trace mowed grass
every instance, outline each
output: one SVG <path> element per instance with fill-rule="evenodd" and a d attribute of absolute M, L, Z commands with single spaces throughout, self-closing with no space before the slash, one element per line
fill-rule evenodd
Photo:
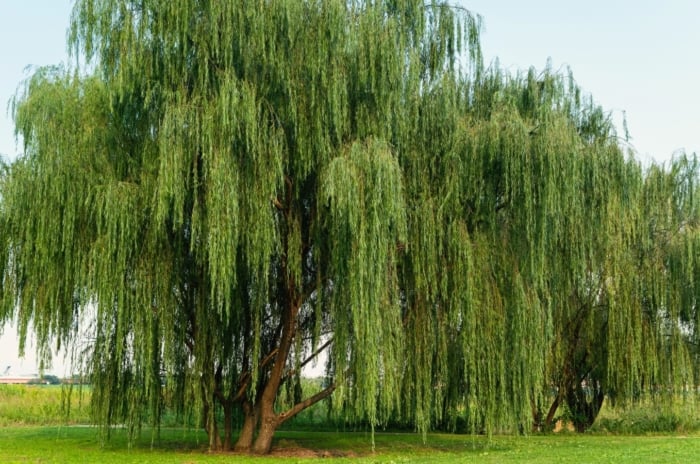
<path fill-rule="evenodd" d="M 315 462 L 404 463 L 587 463 L 684 463 L 697 462 L 700 457 L 700 435 L 628 436 L 584 435 L 536 435 L 527 437 L 497 436 L 488 441 L 485 437 L 477 436 L 431 434 L 425 444 L 416 434 L 376 433 L 376 451 L 371 450 L 370 435 L 365 433 L 322 432 L 280 432 L 275 442 L 274 456 L 260 457 L 206 453 L 206 436 L 196 431 L 169 429 L 161 430 L 161 438 L 152 442 L 150 432 L 144 432 L 142 437 L 129 449 L 124 431 L 116 430 L 113 439 L 103 447 L 99 444 L 96 429 L 87 427 L 5 427 L 0 430 L 0 463 L 172 463 L 187 464 L 210 463 L 236 463 Z"/>
<path fill-rule="evenodd" d="M 124 429 L 115 429 L 111 440 L 101 445 L 97 428 L 77 424 L 89 424 L 89 388 L 84 388 L 82 397 L 76 389 L 71 397 L 71 415 L 67 418 L 63 407 L 66 392 L 57 386 L 0 386 L 0 463 L 167 463 L 190 464 L 204 463 L 331 462 L 390 463 L 623 463 L 683 463 L 700 462 L 700 419 L 696 410 L 691 404 L 669 409 L 650 402 L 624 412 L 607 409 L 603 411 L 594 433 L 579 435 L 571 433 L 526 436 L 495 436 L 489 441 L 484 436 L 430 434 L 425 444 L 420 435 L 408 433 L 377 433 L 375 437 L 376 447 L 372 450 L 370 433 L 352 432 L 313 432 L 314 429 L 335 430 L 331 423 L 318 423 L 323 414 L 302 416 L 300 423 L 290 422 L 289 429 L 277 433 L 272 456 L 260 457 L 207 453 L 207 436 L 198 429 L 163 428 L 158 438 L 148 429 L 142 431 L 140 438 L 130 446 Z"/>

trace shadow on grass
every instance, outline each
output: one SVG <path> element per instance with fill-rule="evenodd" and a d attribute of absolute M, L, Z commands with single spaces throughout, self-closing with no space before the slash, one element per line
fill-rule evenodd
<path fill-rule="evenodd" d="M 496 443 L 482 436 L 474 436 L 439 434 L 430 434 L 424 442 L 422 435 L 415 433 L 376 432 L 374 438 L 374 450 L 372 446 L 372 436 L 370 432 L 349 432 L 343 431 L 331 432 L 293 431 L 285 430 L 277 433 L 273 443 L 273 456 L 315 457 L 349 457 L 366 456 L 374 454 L 397 454 L 428 455 L 435 453 L 479 453 L 485 451 L 505 451 L 512 447 L 501 440 Z M 198 430 L 184 429 L 161 429 L 159 435 L 155 434 L 149 429 L 143 429 L 139 437 L 131 444 L 131 449 L 146 450 L 161 450 L 165 452 L 196 452 L 207 453 L 208 441 L 205 433 Z M 115 430 L 109 442 L 105 443 L 105 449 L 114 450 L 124 449 L 129 446 L 126 431 Z"/>

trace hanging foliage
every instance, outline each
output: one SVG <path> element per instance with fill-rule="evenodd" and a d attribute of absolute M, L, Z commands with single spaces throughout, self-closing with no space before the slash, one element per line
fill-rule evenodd
<path fill-rule="evenodd" d="M 681 159 L 668 170 L 657 166 L 646 172 L 621 150 L 608 116 L 579 90 L 571 77 L 547 70 L 512 76 L 480 64 L 479 18 L 443 3 L 418 1 L 313 1 L 77 0 L 71 22 L 70 47 L 90 62 L 86 69 L 40 68 L 12 103 L 16 126 L 26 153 L 9 167 L 2 178 L 2 320 L 17 318 L 23 340 L 31 325 L 44 362 L 49 362 L 53 339 L 61 346 L 82 346 L 75 352 L 93 380 L 92 411 L 105 436 L 113 425 L 125 423 L 133 434 L 147 421 L 157 426 L 167 398 L 183 416 L 200 417 L 212 448 L 269 452 L 275 429 L 305 408 L 332 395 L 335 413 L 375 428 L 395 419 L 422 431 L 463 420 L 475 431 L 514 430 L 535 421 L 555 387 L 553 411 L 565 400 L 575 410 L 584 384 L 624 399 L 650 388 L 694 383 L 696 357 L 690 347 L 696 336 L 696 160 Z M 323 390 L 303 398 L 300 371 L 322 353 L 327 364 Z"/>

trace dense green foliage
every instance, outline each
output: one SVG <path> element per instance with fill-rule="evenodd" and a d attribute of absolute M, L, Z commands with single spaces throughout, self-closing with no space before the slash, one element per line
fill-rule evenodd
<path fill-rule="evenodd" d="M 105 427 L 126 422 L 135 431 L 145 418 L 158 424 L 166 397 L 182 408 L 180 414 L 201 416 L 213 449 L 232 446 L 233 423 L 243 418 L 236 448 L 268 452 L 277 426 L 331 393 L 334 411 L 373 428 L 392 418 L 423 430 L 465 419 L 473 430 L 512 430 L 551 420 L 560 403 L 566 402 L 581 430 L 591 424 L 606 392 L 616 401 L 632 400 L 642 391 L 664 392 L 696 383 L 697 224 L 697 161 L 681 157 L 669 167 L 644 169 L 623 149 L 605 112 L 582 94 L 571 77 L 547 70 L 512 76 L 480 64 L 478 18 L 442 3 L 418 1 L 313 1 L 77 0 L 69 43 L 91 63 L 86 69 L 45 68 L 33 75 L 14 103 L 15 123 L 26 145 L 24 154 L 2 178 L 2 319 L 17 317 L 23 333 L 32 324 L 45 360 L 52 340 L 73 348 L 86 331 L 89 342 L 75 351 L 92 376 L 94 420 Z M 324 389 L 307 398 L 300 389 L 300 369 L 321 352 L 328 352 Z M 223 441 L 216 417 L 223 411 Z"/>

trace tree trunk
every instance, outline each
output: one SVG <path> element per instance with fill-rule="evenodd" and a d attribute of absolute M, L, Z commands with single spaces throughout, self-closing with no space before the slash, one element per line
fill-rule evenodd
<path fill-rule="evenodd" d="M 580 383 L 567 394 L 567 404 L 572 415 L 572 420 L 576 431 L 580 433 L 584 432 L 593 425 L 602 406 L 604 399 L 604 390 L 593 380 L 587 378 L 588 382 L 585 386 Z"/>
<path fill-rule="evenodd" d="M 556 412 L 561 403 L 563 399 L 563 395 L 564 389 L 560 386 L 558 390 L 555 398 L 552 403 L 544 420 L 543 429 L 548 432 L 554 430 L 554 420 Z"/>
<path fill-rule="evenodd" d="M 224 415 L 224 432 L 223 451 L 230 451 L 232 446 L 232 419 L 233 421 L 232 412 L 232 403 L 229 401 L 224 401 L 222 404 Z"/>
<path fill-rule="evenodd" d="M 209 452 L 218 451 L 222 449 L 222 445 L 221 438 L 218 431 L 218 426 L 216 422 L 215 413 L 214 408 L 209 405 L 205 405 L 204 409 L 205 419 L 205 427 L 209 440 Z"/>
<path fill-rule="evenodd" d="M 533 420 L 531 430 L 533 433 L 542 431 L 544 424 L 544 419 L 543 412 L 541 406 L 532 399 L 531 402 L 531 411 Z"/>
<path fill-rule="evenodd" d="M 293 280 L 289 280 L 287 287 L 289 292 L 289 303 L 282 316 L 282 330 L 276 356 L 269 377 L 258 402 L 260 414 L 260 422 L 259 431 L 252 450 L 256 454 L 268 454 L 271 448 L 273 435 L 280 422 L 274 411 L 274 406 L 282 380 L 285 365 L 295 334 L 296 318 L 300 305 Z"/>
<path fill-rule="evenodd" d="M 273 414 L 264 416 L 261 420 L 259 432 L 252 449 L 253 453 L 262 455 L 267 454 L 271 451 L 273 437 L 279 423 L 276 416 Z"/>
<path fill-rule="evenodd" d="M 234 447 L 235 452 L 249 452 L 252 446 L 255 432 L 258 422 L 258 415 L 256 409 L 246 401 L 243 405 L 244 417 L 243 425 L 237 441 Z"/>

